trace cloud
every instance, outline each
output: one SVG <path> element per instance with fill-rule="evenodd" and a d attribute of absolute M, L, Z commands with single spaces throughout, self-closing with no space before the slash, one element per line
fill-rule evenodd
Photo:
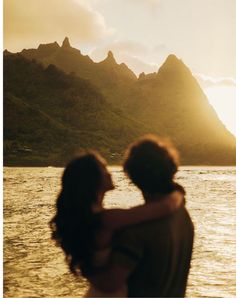
<path fill-rule="evenodd" d="M 114 54 L 120 56 L 118 55 L 126 54 L 139 57 L 147 54 L 148 50 L 145 46 L 139 43 L 130 41 L 115 41 L 111 43 L 109 43 L 101 47 L 98 47 L 92 50 L 91 55 L 96 61 L 100 61 L 100 60 L 104 59 L 108 51 L 111 50 Z"/>
<path fill-rule="evenodd" d="M 137 4 L 146 6 L 147 7 L 152 9 L 157 7 L 158 5 L 159 7 L 160 1 L 161 0 L 127 0 L 133 4 L 137 5 Z"/>
<path fill-rule="evenodd" d="M 141 73 L 143 72 L 147 74 L 148 73 L 150 73 L 157 72 L 158 68 L 159 67 L 155 64 L 151 64 L 144 61 L 136 57 L 124 54 L 119 56 L 119 60 L 120 62 L 123 61 L 137 76 Z"/>
<path fill-rule="evenodd" d="M 91 43 L 100 40 L 110 34 L 112 32 L 106 26 L 103 16 L 94 10 L 81 0 L 9 0 L 4 0 L 4 47 L 10 50 L 19 50 L 25 47 L 37 46 L 38 43 L 51 42 L 57 40 L 62 40 L 65 36 L 69 36 L 72 44 L 81 43 Z"/>
<path fill-rule="evenodd" d="M 228 87 L 236 87 L 236 79 L 229 77 L 215 77 L 207 76 L 203 74 L 196 73 L 194 76 L 198 81 L 202 88 L 217 87 L 221 86 Z"/>
<path fill-rule="evenodd" d="M 112 51 L 118 63 L 122 63 L 123 62 L 129 66 L 137 75 L 143 72 L 148 73 L 152 72 L 157 71 L 159 66 L 163 63 L 167 56 L 169 51 L 163 44 L 157 45 L 152 48 L 148 47 L 141 43 L 128 40 L 119 41 L 118 40 L 99 47 L 94 48 L 89 54 L 91 58 L 98 62 L 99 61 L 104 60 L 109 50 Z"/>

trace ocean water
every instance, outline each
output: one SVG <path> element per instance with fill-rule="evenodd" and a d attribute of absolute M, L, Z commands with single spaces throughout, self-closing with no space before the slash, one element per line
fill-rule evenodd
<path fill-rule="evenodd" d="M 4 298 L 65 297 L 81 297 L 87 288 L 87 282 L 82 278 L 75 278 L 69 272 L 64 260 L 64 256 L 60 249 L 54 245 L 50 238 L 50 231 L 48 223 L 54 213 L 55 200 L 60 187 L 60 179 L 63 169 L 59 168 L 47 167 L 49 168 L 4 168 L 4 200 L 3 204 L 4 212 Z M 183 185 L 187 192 L 187 206 L 195 226 L 195 236 L 194 249 L 187 291 L 187 297 L 236 297 L 236 167 L 181 167 L 177 175 L 177 181 Z M 120 207 L 127 208 L 142 203 L 142 196 L 123 174 L 120 167 L 110 167 L 117 188 L 105 197 L 105 207 Z"/>

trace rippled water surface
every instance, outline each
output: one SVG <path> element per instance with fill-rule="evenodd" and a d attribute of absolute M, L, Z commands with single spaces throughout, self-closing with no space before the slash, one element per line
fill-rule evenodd
<path fill-rule="evenodd" d="M 81 278 L 76 280 L 69 272 L 64 262 L 63 255 L 59 248 L 54 246 L 50 238 L 50 231 L 48 227 L 48 223 L 54 212 L 55 199 L 60 187 L 60 178 L 63 169 L 57 168 L 4 168 L 4 297 L 24 298 L 43 297 L 81 297 L 87 286 L 86 281 Z M 236 297 L 236 168 L 208 167 L 181 167 L 177 179 L 187 189 L 187 206 L 194 222 L 196 232 L 193 257 L 187 292 L 187 297 Z M 105 201 L 107 207 L 128 207 L 139 204 L 142 200 L 140 193 L 127 180 L 119 167 L 111 167 L 117 188 L 108 194 Z"/>

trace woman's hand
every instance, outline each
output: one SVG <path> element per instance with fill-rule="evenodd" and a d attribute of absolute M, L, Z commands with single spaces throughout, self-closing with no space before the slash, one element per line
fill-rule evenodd
<path fill-rule="evenodd" d="M 163 202 L 169 210 L 171 212 L 173 212 L 177 210 L 180 206 L 184 205 L 185 202 L 184 195 L 182 192 L 178 191 L 175 191 L 171 193 L 164 199 L 163 198 Z"/>

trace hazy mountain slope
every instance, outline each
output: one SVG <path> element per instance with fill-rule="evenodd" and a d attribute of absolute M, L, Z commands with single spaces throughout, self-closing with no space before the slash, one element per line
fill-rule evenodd
<path fill-rule="evenodd" d="M 141 94 L 137 101 L 140 105 L 138 113 L 141 119 L 145 124 L 150 125 L 160 134 L 166 136 L 170 136 L 182 151 L 185 159 L 190 162 L 195 161 L 206 163 L 210 163 L 214 160 L 222 161 L 231 160 L 236 160 L 236 154 L 233 148 L 236 149 L 236 139 L 225 127 L 221 122 L 195 79 L 189 70 L 181 60 L 177 59 L 174 55 L 170 55 L 157 73 L 147 77 L 143 76 L 138 80 L 138 90 L 143 90 L 138 94 Z M 227 155 L 224 156 L 223 152 Z"/>

